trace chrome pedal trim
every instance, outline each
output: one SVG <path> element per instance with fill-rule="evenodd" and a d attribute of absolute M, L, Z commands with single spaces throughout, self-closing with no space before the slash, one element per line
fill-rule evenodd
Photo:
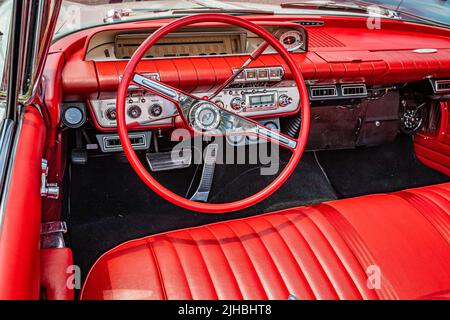
<path fill-rule="evenodd" d="M 193 201 L 206 202 L 208 201 L 209 194 L 211 190 L 212 184 L 214 177 L 215 168 L 217 160 L 218 150 L 218 144 L 209 144 L 205 150 L 204 164 L 201 179 L 198 187 L 195 194 L 189 199 Z"/>
<path fill-rule="evenodd" d="M 192 157 L 192 151 L 189 149 L 182 149 L 183 154 L 179 154 L 181 150 L 173 150 L 168 152 L 148 153 L 146 155 L 147 162 L 152 172 L 165 171 L 179 169 L 187 168 L 191 165 Z"/>

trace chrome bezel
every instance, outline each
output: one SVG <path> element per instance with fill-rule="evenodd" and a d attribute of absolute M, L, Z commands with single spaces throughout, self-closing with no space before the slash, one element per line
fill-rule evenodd
<path fill-rule="evenodd" d="M 195 127 L 201 130 L 208 131 L 212 130 L 217 129 L 220 124 L 221 120 L 221 117 L 219 111 L 216 106 L 210 103 L 206 102 L 203 102 L 195 106 L 191 112 L 192 117 L 191 122 Z M 214 117 L 214 121 L 209 125 L 206 125 L 199 119 L 200 113 L 205 110 L 209 110 L 213 113 Z"/>
<path fill-rule="evenodd" d="M 280 43 L 285 47 L 287 51 L 292 52 L 301 49 L 305 42 L 305 37 L 303 33 L 297 30 L 289 30 L 280 35 L 279 40 Z M 293 47 L 288 48 L 285 44 L 284 45 L 283 39 L 288 35 L 293 33 L 296 34 L 301 41 L 300 41 Z"/>

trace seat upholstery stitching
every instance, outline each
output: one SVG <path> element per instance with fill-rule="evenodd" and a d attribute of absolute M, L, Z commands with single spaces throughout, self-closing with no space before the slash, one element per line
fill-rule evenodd
<path fill-rule="evenodd" d="M 172 241 L 170 240 L 168 240 L 168 241 L 174 249 L 175 255 L 180 265 L 181 270 L 186 281 L 187 287 L 189 291 L 189 294 L 193 300 L 193 294 L 190 285 L 185 269 L 178 253 L 178 251 L 176 247 Z"/>
<path fill-rule="evenodd" d="M 376 261 L 371 252 L 359 234 L 345 217 L 335 208 L 328 204 L 321 204 L 316 206 L 319 211 L 330 223 L 348 246 L 353 255 L 359 263 L 364 272 L 366 272 L 366 268 L 371 265 L 376 265 Z M 388 279 L 382 274 L 381 277 L 384 284 L 381 289 L 374 291 L 383 299 L 398 299 L 398 296 Z"/>
<path fill-rule="evenodd" d="M 427 196 L 423 194 L 414 193 L 406 191 L 394 193 L 394 195 L 404 200 L 420 213 L 439 234 L 448 243 L 450 243 L 450 228 L 448 222 L 448 217 L 441 207 L 434 201 Z M 440 195 L 429 190 L 433 194 L 438 197 L 442 197 Z M 424 212 L 424 207 L 428 209 Z"/>
<path fill-rule="evenodd" d="M 292 252 L 292 250 L 284 238 L 281 234 L 281 231 L 276 227 L 275 227 L 273 223 L 265 217 L 261 218 L 268 223 L 271 227 L 272 229 L 276 231 L 275 234 L 279 237 L 286 248 L 291 257 L 297 262 L 297 268 L 303 276 L 303 278 L 308 287 L 310 292 L 315 300 L 316 299 L 317 299 L 313 289 L 311 285 L 305 275 L 305 273 L 302 269 L 300 264 L 295 257 Z"/>
<path fill-rule="evenodd" d="M 265 295 L 265 298 L 268 299 L 267 291 L 257 272 L 254 264 L 252 260 L 249 255 L 248 251 L 247 250 L 240 239 L 240 238 L 233 229 L 230 225 L 231 224 L 224 223 L 223 226 L 227 227 L 234 235 L 239 241 L 238 242 L 242 248 L 247 257 L 248 261 L 249 261 L 251 266 L 252 266 L 253 270 L 257 277 L 259 281 Z"/>
<path fill-rule="evenodd" d="M 342 261 L 340 256 L 334 248 L 328 238 L 322 230 L 318 225 L 309 215 L 310 214 L 303 213 L 301 214 L 304 214 L 307 219 L 312 222 L 315 227 L 319 232 L 330 248 L 332 250 L 330 250 L 334 255 L 337 259 L 338 263 L 342 266 L 342 270 L 345 270 L 345 272 L 348 276 L 351 281 L 348 282 L 355 288 L 358 293 L 360 298 L 362 299 L 363 298 L 363 294 L 360 290 L 359 288 L 354 281 L 354 280 L 351 274 Z"/>
<path fill-rule="evenodd" d="M 333 250 L 336 256 L 339 260 L 341 264 L 347 272 L 350 278 L 354 281 L 355 287 L 359 292 L 362 298 L 364 297 L 364 293 L 362 292 L 352 276 L 352 275 L 345 266 L 345 265 L 342 261 L 333 246 Z M 366 272 L 364 267 L 363 266 L 356 257 L 351 248 L 349 248 L 348 243 L 344 240 L 344 241 L 347 245 L 347 248 L 351 249 L 350 250 L 350 252 L 356 260 L 360 266 L 364 274 Z M 330 245 L 331 245 L 330 241 L 328 239 L 325 234 L 315 221 L 310 217 L 308 217 L 316 226 L 327 240 Z M 365 251 L 361 249 L 361 254 L 366 260 L 364 261 L 370 261 Z M 336 228 L 334 228 L 339 236 L 342 238 L 342 234 L 340 233 L 340 229 Z M 319 214 L 321 214 L 325 216 L 323 212 L 323 207 L 320 208 L 322 209 L 318 209 Z M 358 241 L 354 241 L 355 245 L 359 247 L 360 245 Z M 326 219 L 328 220 L 326 221 L 330 223 L 330 219 Z M 367 264 L 368 267 L 371 264 Z"/>
<path fill-rule="evenodd" d="M 236 278 L 235 274 L 228 258 L 225 252 L 219 239 L 213 231 L 209 226 L 205 226 L 205 229 L 207 229 L 217 242 L 222 254 L 224 257 L 229 269 L 231 270 L 231 274 L 234 280 L 236 287 L 238 290 L 242 299 L 244 298 L 243 292 L 242 291 Z"/>
<path fill-rule="evenodd" d="M 450 194 L 449 190 L 444 189 L 441 185 L 440 185 L 432 189 L 430 188 L 427 190 L 429 191 L 436 194 L 439 194 L 440 197 L 450 203 L 450 200 L 439 193 L 441 192 L 449 196 L 450 198 Z M 450 215 L 450 213 L 446 213 L 449 215 Z"/>
<path fill-rule="evenodd" d="M 154 260 L 160 283 L 163 295 L 163 299 L 166 300 L 168 299 L 164 282 L 160 268 L 159 262 L 153 247 L 153 246 L 147 238 L 146 242 L 148 246 L 150 252 Z"/>
<path fill-rule="evenodd" d="M 295 223 L 290 219 L 288 215 L 284 215 L 289 222 L 294 227 L 298 234 L 305 244 L 308 249 L 311 253 L 313 258 L 317 263 L 317 265 L 320 269 L 330 285 L 334 292 L 337 298 L 341 298 L 340 297 L 333 282 L 323 266 L 318 257 L 318 256 L 307 239 L 306 236 L 303 235 L 301 231 Z M 303 215 L 305 215 L 303 213 L 296 210 L 298 214 Z"/>
<path fill-rule="evenodd" d="M 270 259 L 270 260 L 275 268 L 277 270 L 278 274 L 283 281 L 283 285 L 286 292 L 287 293 L 286 298 L 286 300 L 289 295 L 289 289 L 287 288 L 285 278 L 284 280 L 283 276 L 279 270 L 279 268 L 264 242 L 261 237 L 259 233 L 246 221 L 244 222 L 257 236 L 258 241 L 261 243 L 262 247 L 268 255 Z"/>
<path fill-rule="evenodd" d="M 201 258 L 204 265 L 206 269 L 209 280 L 211 282 L 213 290 L 214 290 L 216 298 L 218 299 L 218 294 L 213 280 L 212 279 L 211 274 L 209 270 L 208 264 L 207 264 L 205 259 L 201 251 L 198 243 L 196 239 L 194 239 L 190 231 L 188 230 L 187 229 L 187 233 L 190 237 L 195 243 L 195 246 L 200 255 Z"/>

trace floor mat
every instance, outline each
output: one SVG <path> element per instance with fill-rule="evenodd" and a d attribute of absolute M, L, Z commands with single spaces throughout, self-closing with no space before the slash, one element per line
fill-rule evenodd
<path fill-rule="evenodd" d="M 400 136 L 393 142 L 377 147 L 368 147 L 349 150 L 331 151 L 318 152 L 317 155 L 320 163 L 326 172 L 330 180 L 333 187 L 340 198 L 344 198 L 377 193 L 391 192 L 410 188 L 448 182 L 450 178 L 425 166 L 416 159 L 414 155 L 412 138 L 407 136 Z"/>
<path fill-rule="evenodd" d="M 336 195 L 312 153 L 305 153 L 297 169 L 286 183 L 273 195 L 259 204 L 245 210 L 228 214 L 201 214 L 187 211 L 178 207 L 159 197 L 140 181 L 128 163 L 122 162 L 112 157 L 91 158 L 86 166 L 72 166 L 70 174 L 71 178 L 70 203 L 66 219 L 70 229 L 69 241 L 74 253 L 75 262 L 80 266 L 84 277 L 96 259 L 107 250 L 125 241 L 161 232 L 253 215 L 303 205 L 336 199 Z M 215 203 L 230 200 L 236 200 L 264 187 L 272 178 L 260 176 L 258 168 L 235 168 L 239 166 L 218 166 L 212 192 Z M 164 185 L 171 186 L 177 193 L 182 194 L 187 190 L 195 170 L 191 169 L 162 173 L 157 177 Z"/>

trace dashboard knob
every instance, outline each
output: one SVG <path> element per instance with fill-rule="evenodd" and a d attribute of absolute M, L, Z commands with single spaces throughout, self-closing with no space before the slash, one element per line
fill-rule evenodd
<path fill-rule="evenodd" d="M 108 120 L 115 121 L 117 117 L 116 108 L 114 107 L 110 107 L 112 108 L 107 109 L 105 113 L 105 115 Z"/>
<path fill-rule="evenodd" d="M 141 115 L 142 111 L 140 107 L 136 105 L 132 105 L 128 110 L 128 112 L 127 112 L 129 117 L 135 119 L 139 117 Z"/>
<path fill-rule="evenodd" d="M 279 106 L 284 107 L 285 107 L 291 103 L 292 103 L 293 99 L 287 95 L 285 94 L 283 94 L 279 96 L 278 101 Z"/>
<path fill-rule="evenodd" d="M 151 105 L 149 109 L 149 114 L 153 117 L 159 117 L 162 113 L 162 106 L 160 104 L 156 104 Z"/>
<path fill-rule="evenodd" d="M 242 98 L 238 97 L 236 97 L 231 100 L 230 105 L 233 110 L 240 110 L 242 106 Z"/>

